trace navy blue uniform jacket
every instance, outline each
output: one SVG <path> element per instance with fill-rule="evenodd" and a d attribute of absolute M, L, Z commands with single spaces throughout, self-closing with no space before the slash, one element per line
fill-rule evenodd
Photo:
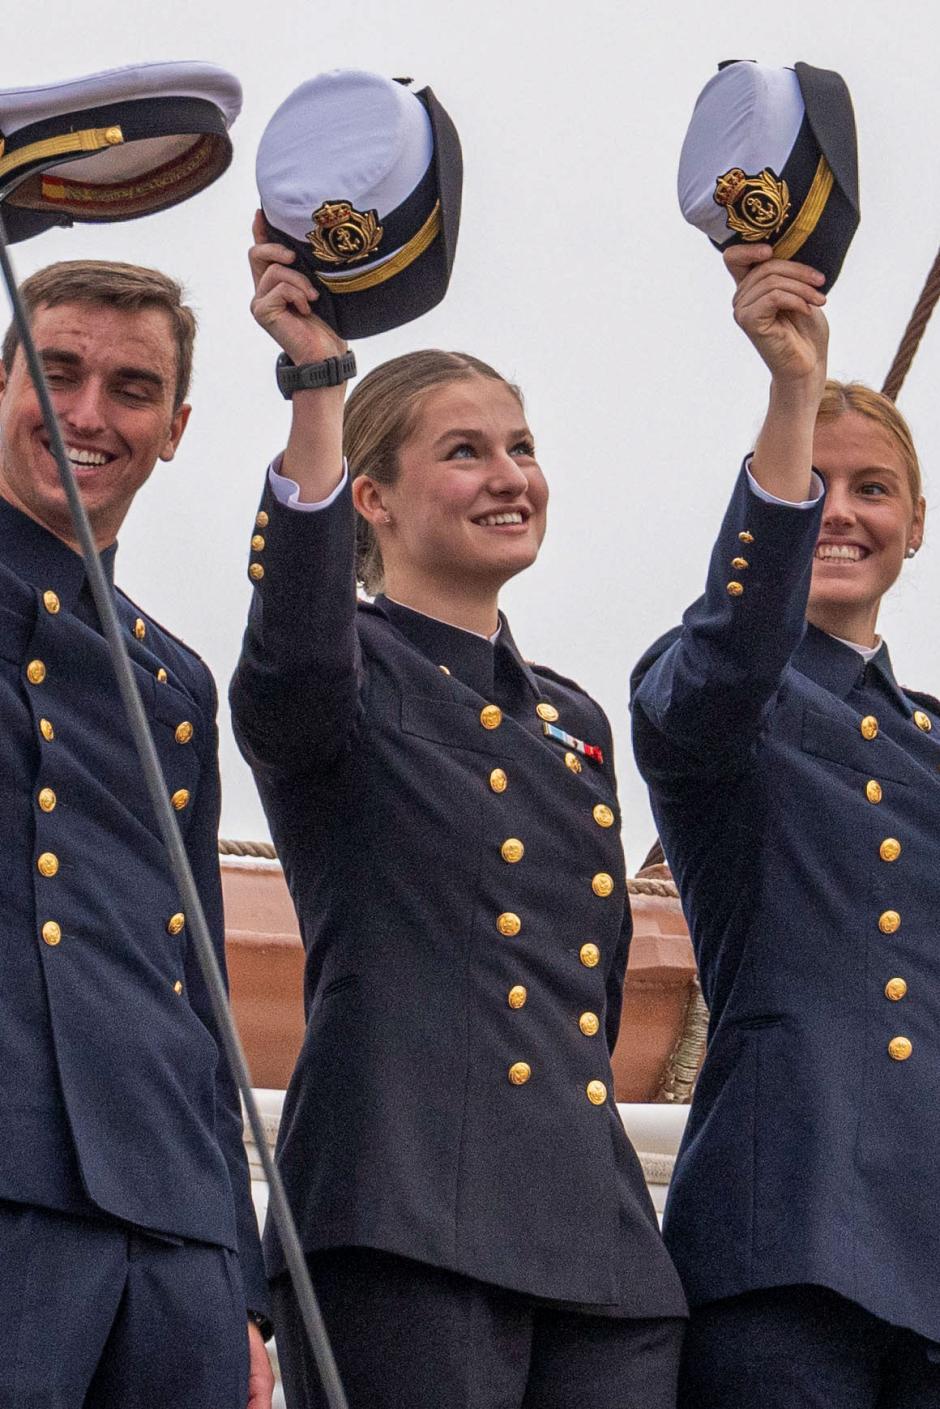
<path fill-rule="evenodd" d="M 286 1099 L 279 1144 L 280 1164 L 306 1249 L 369 1245 L 526 1293 L 592 1305 L 617 1304 L 625 1315 L 684 1315 L 683 1295 L 660 1238 L 639 1166 L 617 1114 L 608 1056 L 617 1034 L 630 929 L 608 721 L 576 685 L 521 660 L 504 623 L 499 646 L 381 599 L 357 607 L 353 570 L 354 514 L 348 489 L 331 507 L 312 515 L 285 508 L 265 492 L 253 559 L 257 585 L 232 696 L 237 738 L 254 769 L 306 943 L 306 1038 Z M 557 708 L 560 728 L 604 751 L 601 765 L 544 735 L 537 704 Z M 265 1248 L 272 1275 L 284 1264 L 270 1221 Z M 523 1085 L 509 1079 L 518 1063 L 531 1071 Z"/>
<path fill-rule="evenodd" d="M 76 1214 L 119 1219 L 146 1229 L 239 1250 L 248 1305 L 263 1312 L 267 1299 L 243 1145 L 238 1095 L 219 1054 L 210 1006 L 121 704 L 106 642 L 96 625 L 80 557 L 33 521 L 0 499 L 0 748 L 5 776 L 0 794 L 0 975 L 0 1198 Z M 217 854 L 219 801 L 214 684 L 204 663 L 117 592 L 117 608 L 220 961 L 224 963 L 222 911 Z M 109 577 L 113 574 L 114 548 L 102 555 Z"/>
<path fill-rule="evenodd" d="M 940 969 L 937 942 L 940 889 L 940 723 L 936 701 L 898 689 L 885 647 L 867 667 L 859 654 L 803 622 L 821 512 L 767 504 L 752 492 L 742 472 L 712 557 L 706 594 L 687 611 L 683 625 L 655 644 L 634 672 L 635 749 L 684 905 L 711 1014 L 710 1039 L 667 1207 L 665 1235 L 693 1304 L 774 1285 L 812 1283 L 832 1288 L 886 1321 L 940 1340 L 940 1131 L 936 1117 L 940 1047 Z"/>

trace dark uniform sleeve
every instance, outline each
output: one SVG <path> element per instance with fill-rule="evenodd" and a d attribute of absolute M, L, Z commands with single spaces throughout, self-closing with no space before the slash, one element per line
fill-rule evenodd
<path fill-rule="evenodd" d="M 268 1294 L 243 1138 L 243 1124 L 239 1094 L 227 1061 L 194 945 L 189 943 L 185 966 L 185 980 L 189 1003 L 220 1047 L 216 1081 L 216 1134 L 229 1171 L 235 1210 L 240 1265 L 248 1310 L 268 1317 Z M 217 694 L 211 675 L 207 672 L 206 718 L 213 720 L 202 763 L 203 772 L 187 839 L 188 853 L 205 914 L 208 929 L 222 973 L 226 975 L 223 908 L 218 852 L 218 836 L 221 791 L 218 765 Z"/>
<path fill-rule="evenodd" d="M 655 644 L 634 670 L 632 700 L 634 745 L 641 772 L 651 785 L 675 775 L 714 777 L 737 773 L 748 755 L 778 691 L 784 671 L 803 634 L 814 550 L 822 514 L 822 500 L 811 509 L 769 503 L 753 492 L 743 467 L 712 554 L 705 594 L 686 611 L 681 628 Z"/>
<path fill-rule="evenodd" d="M 241 655 L 230 690 L 235 736 L 251 768 L 300 776 L 307 770 L 321 771 L 339 758 L 359 718 L 360 654 L 355 628 L 356 590 L 354 571 L 355 519 L 349 484 L 328 509 L 306 513 L 280 504 L 267 485 L 256 520 L 249 574 L 255 588 Z"/>

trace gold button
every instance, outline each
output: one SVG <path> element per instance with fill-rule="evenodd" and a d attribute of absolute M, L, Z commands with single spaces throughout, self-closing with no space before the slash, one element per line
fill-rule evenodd
<path fill-rule="evenodd" d="M 734 570 L 739 572 L 748 569 L 749 565 L 748 560 L 739 556 L 732 559 L 731 565 Z"/>
<path fill-rule="evenodd" d="M 900 856 L 902 848 L 900 843 L 897 839 L 889 837 L 884 839 L 879 848 L 879 852 L 881 859 L 887 862 L 893 862 Z"/>
<path fill-rule="evenodd" d="M 525 849 L 523 844 L 518 838 L 509 838 L 505 840 L 500 849 L 502 858 L 508 863 L 516 863 L 522 859 Z"/>
<path fill-rule="evenodd" d="M 483 727 L 488 730 L 493 730 L 499 727 L 502 721 L 502 710 L 496 705 L 488 704 L 480 711 L 480 721 Z"/>
<path fill-rule="evenodd" d="M 259 528 L 266 528 L 269 523 L 269 516 L 266 511 L 260 510 L 256 516 L 255 524 Z"/>
<path fill-rule="evenodd" d="M 51 614 L 55 614 L 59 612 L 60 608 L 60 600 L 56 593 L 52 590 L 48 590 L 43 593 L 43 603 L 46 610 Z"/>
<path fill-rule="evenodd" d="M 901 920 L 899 913 L 893 910 L 886 910 L 880 917 L 878 923 L 880 931 L 884 934 L 889 935 L 894 934 L 900 928 Z"/>
<path fill-rule="evenodd" d="M 536 713 L 542 720 L 551 723 L 556 722 L 559 717 L 559 712 L 554 706 L 547 702 L 539 702 L 536 706 Z"/>
<path fill-rule="evenodd" d="M 604 1083 L 598 1080 L 594 1080 L 589 1082 L 586 1088 L 586 1093 L 590 1102 L 595 1105 L 602 1105 L 606 1101 L 607 1095 L 607 1089 Z"/>
<path fill-rule="evenodd" d="M 521 985 L 516 985 L 511 988 L 507 996 L 507 1000 L 511 1009 L 517 1010 L 522 1008 L 525 1004 L 527 1000 L 527 989 Z"/>
<path fill-rule="evenodd" d="M 182 994 L 183 990 L 183 985 L 181 981 L 177 980 L 173 985 L 173 989 L 174 993 L 178 996 Z"/>
<path fill-rule="evenodd" d="M 876 717 L 869 715 L 863 718 L 860 723 L 860 731 L 863 737 L 867 740 L 872 740 L 878 735 L 878 722 Z"/>
<path fill-rule="evenodd" d="M 874 804 L 880 803 L 883 796 L 883 791 L 880 784 L 877 780 L 871 779 L 866 785 L 866 796 L 869 801 Z"/>
<path fill-rule="evenodd" d="M 598 946 L 593 943 L 588 943 L 583 944 L 579 952 L 579 958 L 582 965 L 588 968 L 592 968 L 597 966 L 600 960 L 600 952 Z"/>
<path fill-rule="evenodd" d="M 570 751 L 565 753 L 564 758 L 564 762 L 569 769 L 576 774 L 580 774 L 582 770 L 582 765 L 580 760 L 577 755 Z"/>
<path fill-rule="evenodd" d="M 742 584 L 736 580 L 732 580 L 727 585 L 727 589 L 728 594 L 734 597 L 740 597 L 744 592 L 744 588 Z"/>
<path fill-rule="evenodd" d="M 60 943 L 62 936 L 61 928 L 57 922 L 49 920 L 43 924 L 41 932 L 44 942 L 49 946 L 54 947 Z"/>
<path fill-rule="evenodd" d="M 516 1062 L 509 1069 L 508 1074 L 510 1082 L 514 1085 L 519 1086 L 523 1085 L 528 1082 L 532 1074 L 530 1066 L 524 1062 Z"/>
<path fill-rule="evenodd" d="M 106 128 L 103 135 L 105 142 L 109 145 L 118 145 L 122 143 L 124 139 L 121 127 L 117 125 L 113 125 Z"/>
<path fill-rule="evenodd" d="M 504 770 L 500 768 L 496 768 L 491 773 L 489 777 L 489 785 L 492 791 L 496 793 L 501 793 L 505 792 L 508 786 L 508 779 Z"/>
<path fill-rule="evenodd" d="M 167 932 L 171 935 L 178 935 L 183 929 L 185 925 L 185 916 L 183 912 L 178 912 L 171 916 L 166 925 Z"/>
<path fill-rule="evenodd" d="M 26 672 L 29 682 L 35 685 L 42 683 L 46 677 L 46 668 L 44 664 L 41 660 L 34 660 L 28 663 Z"/>
<path fill-rule="evenodd" d="M 520 918 L 515 914 L 511 912 L 503 912 L 496 920 L 497 928 L 502 935 L 508 937 L 513 937 L 519 934 L 522 926 Z"/>
<path fill-rule="evenodd" d="M 251 540 L 251 547 L 253 551 L 258 552 L 263 551 L 266 545 L 266 541 L 263 535 L 259 533 L 254 535 Z"/>
<path fill-rule="evenodd" d="M 162 666 L 157 670 L 156 677 L 159 683 L 166 683 L 168 679 L 167 671 Z"/>
<path fill-rule="evenodd" d="M 595 1013 L 588 1011 L 582 1013 L 579 1019 L 579 1026 L 582 1033 L 587 1036 L 593 1036 L 597 1034 L 600 1025 L 599 1019 Z"/>
<path fill-rule="evenodd" d="M 930 732 L 932 728 L 932 722 L 927 714 L 922 711 L 918 710 L 913 713 L 913 719 L 917 727 L 924 732 Z"/>
<path fill-rule="evenodd" d="M 902 1036 L 897 1036 L 891 1040 L 888 1046 L 888 1052 L 891 1058 L 896 1061 L 906 1061 L 911 1055 L 913 1050 L 911 1041 L 907 1038 Z"/>
<path fill-rule="evenodd" d="M 607 872 L 600 872 L 594 876 L 591 883 L 593 892 L 598 896 L 603 898 L 608 896 L 614 891 L 614 880 Z"/>
<path fill-rule="evenodd" d="M 249 577 L 254 581 L 259 581 L 264 577 L 265 573 L 264 567 L 259 563 L 253 563 L 249 568 Z"/>
<path fill-rule="evenodd" d="M 738 537 L 741 542 L 746 544 L 750 544 L 754 542 L 754 537 L 750 532 L 745 530 L 746 531 L 739 532 Z"/>
<path fill-rule="evenodd" d="M 187 743 L 192 739 L 194 731 L 192 723 L 188 721 L 182 721 L 177 727 L 175 731 L 175 739 L 177 743 L 182 745 Z"/>
<path fill-rule="evenodd" d="M 594 806 L 593 811 L 593 817 L 598 826 L 604 828 L 608 828 L 612 826 L 614 822 L 614 814 L 611 808 L 604 804 L 599 803 Z"/>
<path fill-rule="evenodd" d="M 143 641 L 146 636 L 146 623 L 139 617 L 135 620 L 134 629 L 134 635 L 139 641 Z"/>
<path fill-rule="evenodd" d="M 56 806 L 57 800 L 55 792 L 50 788 L 44 788 L 39 791 L 37 800 L 40 809 L 47 813 L 52 811 Z"/>
<path fill-rule="evenodd" d="M 173 793 L 170 800 L 175 810 L 179 811 L 183 810 L 187 806 L 190 799 L 190 794 L 188 790 L 184 789 L 180 789 Z"/>
<path fill-rule="evenodd" d="M 887 982 L 884 989 L 885 995 L 890 1001 L 895 1002 L 899 1001 L 905 997 L 908 991 L 908 986 L 905 980 L 899 977 L 894 977 Z"/>
<path fill-rule="evenodd" d="M 40 873 L 45 877 L 50 878 L 56 875 L 59 869 L 59 861 L 56 855 L 50 852 L 43 852 L 37 859 L 37 867 Z"/>
<path fill-rule="evenodd" d="M 39 722 L 39 728 L 43 738 L 47 741 L 52 741 L 55 737 L 53 725 L 47 718 L 41 718 Z"/>
<path fill-rule="evenodd" d="M 451 672 L 449 668 L 445 665 L 441 664 L 438 669 L 447 676 L 450 676 Z"/>

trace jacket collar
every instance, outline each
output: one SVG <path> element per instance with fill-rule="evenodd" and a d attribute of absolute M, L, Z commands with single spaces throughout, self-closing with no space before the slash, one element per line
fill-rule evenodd
<path fill-rule="evenodd" d="M 20 578 L 41 591 L 54 590 L 64 610 L 73 611 L 86 576 L 83 558 L 37 522 L 0 496 L 0 559 Z M 117 544 L 113 544 L 101 553 L 101 562 L 109 583 L 113 587 Z"/>
<path fill-rule="evenodd" d="M 857 651 L 807 622 L 803 638 L 793 657 L 793 664 L 796 669 L 844 701 L 853 689 L 862 689 L 877 674 L 883 686 L 905 713 L 910 714 L 911 706 L 896 681 L 887 646 L 883 641 L 875 656 L 867 664 Z"/>
<path fill-rule="evenodd" d="M 508 653 L 510 668 L 518 669 L 536 699 L 540 698 L 541 692 L 532 670 L 520 655 L 505 616 L 499 612 L 500 632 L 495 645 L 488 640 L 464 629 L 442 622 L 395 602 L 380 594 L 375 598 L 374 605 L 411 644 L 437 666 L 446 667 L 447 671 L 479 694 L 489 698 L 494 695 L 494 670 L 498 654 Z"/>

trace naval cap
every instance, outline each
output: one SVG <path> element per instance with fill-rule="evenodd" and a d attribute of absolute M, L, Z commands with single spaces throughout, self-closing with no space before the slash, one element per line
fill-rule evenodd
<path fill-rule="evenodd" d="M 236 77 L 214 65 L 193 60 L 132 65 L 45 85 L 0 91 L 0 204 L 10 240 L 22 239 L 55 225 L 130 219 L 169 207 L 204 189 L 228 167 L 233 153 L 228 131 L 241 109 L 241 87 Z"/>
<path fill-rule="evenodd" d="M 769 241 L 777 258 L 796 258 L 826 275 L 826 289 L 834 283 L 859 222 L 857 146 L 853 109 L 847 86 L 839 74 L 798 62 L 791 68 L 774 68 L 746 60 L 723 64 L 698 96 L 681 152 L 678 179 L 679 204 L 686 220 L 704 231 L 719 249 L 741 242 Z"/>
<path fill-rule="evenodd" d="M 451 120 L 428 87 L 414 93 L 408 83 L 357 70 L 338 70 L 316 76 L 296 88 L 276 111 L 264 131 L 258 150 L 256 172 L 261 204 L 272 238 L 289 245 L 321 294 L 314 310 L 344 337 L 363 337 L 401 325 L 427 311 L 442 299 L 449 283 L 459 224 L 462 172 L 459 140 Z"/>

